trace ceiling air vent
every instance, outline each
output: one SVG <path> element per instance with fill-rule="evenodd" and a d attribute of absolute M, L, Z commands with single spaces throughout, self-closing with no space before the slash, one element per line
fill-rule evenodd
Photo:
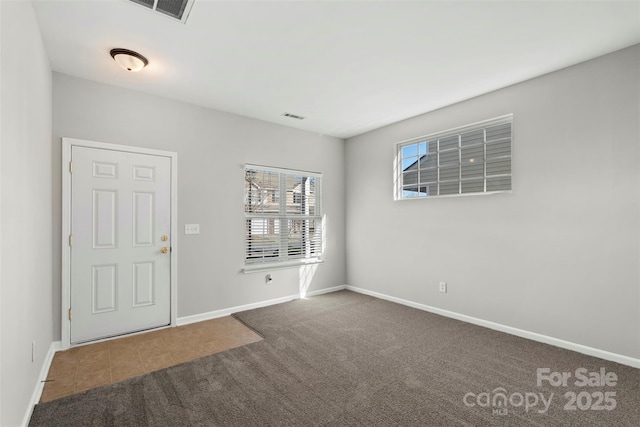
<path fill-rule="evenodd" d="M 183 23 L 185 23 L 193 4 L 194 0 L 127 0 L 129 1 L 163 14 L 164 15 L 178 20 Z"/>
<path fill-rule="evenodd" d="M 287 117 L 288 117 L 296 119 L 301 120 L 305 119 L 305 117 L 289 113 L 286 112 L 281 115 Z"/>

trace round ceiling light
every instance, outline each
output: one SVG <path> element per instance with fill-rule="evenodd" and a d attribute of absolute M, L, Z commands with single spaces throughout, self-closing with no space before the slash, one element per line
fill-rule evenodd
<path fill-rule="evenodd" d="M 111 57 L 123 68 L 128 71 L 136 72 L 141 70 L 148 64 L 148 60 L 143 56 L 136 52 L 127 49 L 118 48 L 110 50 Z"/>

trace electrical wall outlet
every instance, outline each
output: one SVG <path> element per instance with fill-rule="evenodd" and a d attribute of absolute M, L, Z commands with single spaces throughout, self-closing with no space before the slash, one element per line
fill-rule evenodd
<path fill-rule="evenodd" d="M 440 282 L 439 285 L 439 291 L 443 293 L 447 293 L 447 283 L 445 282 Z"/>
<path fill-rule="evenodd" d="M 199 224 L 185 224 L 185 234 L 200 234 Z"/>

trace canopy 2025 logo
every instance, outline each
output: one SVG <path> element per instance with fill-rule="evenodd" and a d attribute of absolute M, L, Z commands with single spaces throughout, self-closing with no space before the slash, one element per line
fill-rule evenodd
<path fill-rule="evenodd" d="M 553 371 L 549 368 L 538 368 L 536 372 L 536 383 L 539 388 L 548 385 L 552 387 L 590 388 L 586 390 L 580 391 L 569 390 L 564 393 L 564 410 L 572 411 L 579 410 L 614 410 L 617 404 L 615 391 L 607 390 L 593 390 L 594 388 L 613 387 L 617 385 L 618 378 L 615 372 L 607 372 L 603 366 L 599 371 L 591 371 L 581 367 L 572 372 L 559 372 Z M 486 391 L 478 393 L 469 392 L 464 395 L 463 401 L 466 406 L 471 407 L 491 408 L 493 414 L 501 416 L 509 415 L 509 408 L 523 407 L 526 413 L 533 411 L 542 414 L 547 413 L 554 398 L 554 393 L 550 393 L 547 397 L 543 392 L 514 392 L 509 394 L 505 388 L 499 387 L 490 392 Z"/>
<path fill-rule="evenodd" d="M 589 387 L 593 388 L 598 387 L 616 387 L 618 379 L 616 372 L 607 372 L 605 368 L 601 367 L 599 371 L 594 371 L 590 372 L 585 368 L 578 368 L 573 373 L 569 372 L 551 372 L 550 368 L 537 368 L 537 385 L 540 387 L 547 383 L 551 386 L 556 387 L 567 387 L 571 385 L 575 387 Z M 585 391 L 577 392 L 573 391 L 568 391 L 563 394 L 566 399 L 564 410 L 612 410 L 616 408 L 617 404 L 615 391 Z"/>

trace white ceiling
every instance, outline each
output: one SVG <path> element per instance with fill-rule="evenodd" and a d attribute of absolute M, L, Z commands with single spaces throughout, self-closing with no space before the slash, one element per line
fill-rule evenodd
<path fill-rule="evenodd" d="M 185 25 L 125 0 L 81 1 L 35 0 L 34 5 L 44 42 L 54 71 L 336 137 L 349 137 L 620 49 L 640 42 L 640 1 L 520 1 L 498 2 L 476 1 L 252 1 L 224 1 L 196 0 Z M 138 51 L 149 59 L 150 65 L 139 73 L 126 73 L 108 55 L 114 46 Z M 307 117 L 301 121 L 280 116 L 284 111 Z"/>

